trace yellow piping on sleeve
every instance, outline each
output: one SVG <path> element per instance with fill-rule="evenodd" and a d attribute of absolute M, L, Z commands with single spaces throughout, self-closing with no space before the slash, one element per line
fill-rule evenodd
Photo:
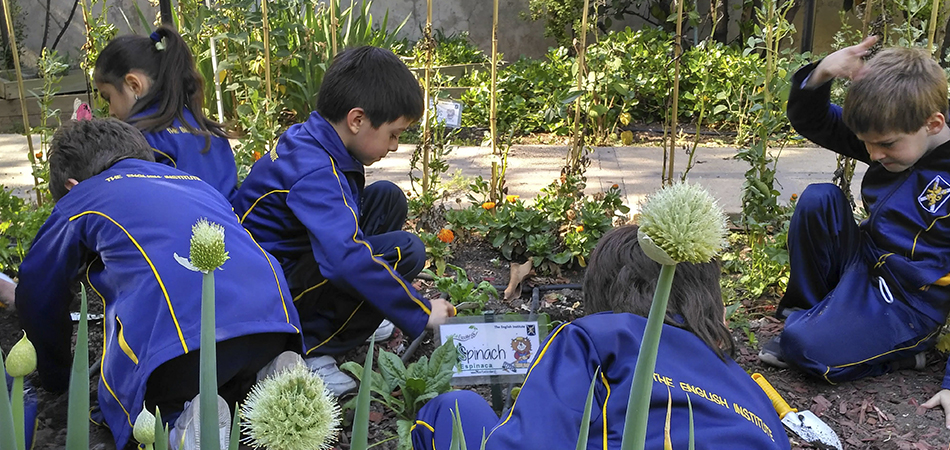
<path fill-rule="evenodd" d="M 297 327 L 290 323 L 289 315 L 281 287 L 279 277 L 268 255 L 260 245 L 256 241 L 253 237 L 250 232 L 245 229 L 251 239 L 257 247 L 262 253 L 263 256 L 268 263 L 271 269 L 274 276 L 283 309 L 287 323 L 292 325 L 297 332 L 300 333 L 300 331 Z"/>
<path fill-rule="evenodd" d="M 411 294 L 409 289 L 402 280 L 385 261 L 381 261 L 373 255 L 371 246 L 366 242 L 361 240 L 357 240 L 356 236 L 359 231 L 359 222 L 357 216 L 346 200 L 346 196 L 343 190 L 343 185 L 336 168 L 334 160 L 330 157 L 331 167 L 333 172 L 340 186 L 343 199 L 345 205 L 350 211 L 354 220 L 354 232 L 351 238 L 355 243 L 363 245 L 369 251 L 372 260 L 386 269 L 393 279 L 403 288 L 405 293 L 427 314 L 431 314 L 431 310 L 420 300 Z"/>
<path fill-rule="evenodd" d="M 916 245 L 918 239 L 921 233 L 928 232 L 935 224 L 938 221 L 945 218 L 950 217 L 950 214 L 949 214 L 934 219 L 929 226 L 925 229 L 918 232 L 914 239 L 911 253 L 910 257 L 913 258 L 915 253 Z"/>
<path fill-rule="evenodd" d="M 563 330 L 565 326 L 570 324 L 569 322 L 563 324 L 552 334 L 532 365 L 527 374 L 524 382 L 522 386 L 526 385 L 533 370 L 540 362 L 545 355 L 548 348 L 559 333 Z M 495 431 L 509 421 L 512 416 L 518 400 L 516 398 L 515 401 L 512 405 L 506 418 L 492 429 L 485 441 L 489 440 Z"/>
<path fill-rule="evenodd" d="M 315 285 L 308 288 L 303 291 L 295 297 L 294 297 L 292 301 L 296 302 L 301 298 L 307 293 L 321 286 L 322 286 L 328 282 L 328 280 L 324 279 L 324 280 L 320 282 Z"/>
<path fill-rule="evenodd" d="M 172 167 L 177 168 L 177 164 L 174 158 L 173 159 L 170 155 L 155 148 L 152 148 L 153 152 L 156 153 L 160 154 L 172 162 Z"/>
<path fill-rule="evenodd" d="M 161 289 L 165 299 L 183 349 L 185 354 L 189 351 L 172 305 L 166 288 L 156 268 L 145 251 L 134 238 L 123 226 L 107 215 L 101 212 L 95 211 L 85 211 L 69 218 L 69 222 L 75 220 L 85 215 L 90 214 L 98 215 L 105 218 L 121 229 L 140 252 L 151 269 Z"/>
<path fill-rule="evenodd" d="M 289 193 L 289 190 L 273 190 L 264 194 L 254 201 L 245 213 L 241 216 L 240 221 L 242 224 L 251 211 L 255 208 L 259 201 L 272 194 L 277 193 Z"/>
<path fill-rule="evenodd" d="M 105 376 L 103 368 L 106 356 L 107 347 L 106 344 L 108 335 L 106 327 L 108 320 L 104 318 L 102 322 L 103 332 L 102 351 L 99 369 L 100 373 L 100 379 L 105 387 L 115 400 L 125 414 L 130 427 L 134 426 L 131 420 L 129 412 L 118 398 Z M 90 269 L 95 261 L 88 263 L 86 270 L 86 276 L 87 282 L 90 287 L 100 299 L 102 303 L 104 313 L 106 310 L 106 302 L 104 297 L 95 287 L 92 283 L 89 274 Z"/>
<path fill-rule="evenodd" d="M 610 389 L 609 383 L 601 370 L 600 372 L 600 376 L 603 383 L 607 390 L 607 394 L 602 408 L 603 426 L 603 450 L 607 450 L 608 438 L 607 408 L 607 404 L 609 400 L 611 390 Z"/>
<path fill-rule="evenodd" d="M 127 356 L 138 366 L 139 361 L 137 356 L 131 348 L 125 338 L 124 333 L 125 328 L 120 319 L 116 315 L 116 320 L 118 324 L 119 329 L 117 335 L 117 340 L 120 347 Z"/>

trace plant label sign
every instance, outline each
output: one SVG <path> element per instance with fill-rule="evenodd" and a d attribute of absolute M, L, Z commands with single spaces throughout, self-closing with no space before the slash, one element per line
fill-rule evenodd
<path fill-rule="evenodd" d="M 452 381 L 462 384 L 480 384 L 500 381 L 498 377 L 505 379 L 521 380 L 525 377 L 536 353 L 540 350 L 541 338 L 540 328 L 537 320 L 520 320 L 510 321 L 508 317 L 496 316 L 487 320 L 485 316 L 475 316 L 451 320 L 440 327 L 440 339 L 443 344 L 451 337 L 457 350 L 459 362 Z"/>
<path fill-rule="evenodd" d="M 461 119 L 462 103 L 456 101 L 441 99 L 435 103 L 436 117 L 437 121 L 443 123 L 445 127 L 454 128 L 459 128 L 461 125 Z"/>

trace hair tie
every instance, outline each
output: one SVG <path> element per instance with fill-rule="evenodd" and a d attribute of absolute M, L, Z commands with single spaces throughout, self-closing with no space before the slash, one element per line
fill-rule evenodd
<path fill-rule="evenodd" d="M 150 39 L 155 43 L 155 47 L 157 51 L 162 51 L 166 48 L 165 41 L 165 37 L 160 36 L 158 30 L 157 30 L 150 34 Z"/>

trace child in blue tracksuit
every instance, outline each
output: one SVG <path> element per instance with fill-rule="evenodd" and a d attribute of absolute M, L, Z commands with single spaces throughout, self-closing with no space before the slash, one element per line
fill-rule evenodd
<path fill-rule="evenodd" d="M 104 48 L 96 60 L 94 82 L 101 95 L 109 104 L 110 115 L 134 125 L 140 129 L 153 149 L 156 161 L 197 176 L 231 200 L 237 188 L 237 174 L 235 160 L 228 139 L 229 135 L 222 126 L 206 117 L 203 112 L 204 92 L 204 80 L 196 70 L 192 53 L 183 39 L 174 29 L 162 25 L 150 37 L 127 35 L 115 38 Z"/>
<path fill-rule="evenodd" d="M 860 44 L 837 51 L 816 64 L 805 66 L 793 76 L 788 105 L 788 119 L 799 133 L 823 147 L 869 164 L 860 192 L 869 217 L 856 225 L 849 203 L 838 187 L 828 184 L 811 185 L 802 192 L 791 222 L 788 238 L 791 272 L 787 290 L 779 306 L 779 313 L 788 317 L 781 336 L 766 344 L 759 356 L 764 362 L 776 365 L 790 364 L 833 383 L 883 374 L 898 369 L 924 366 L 923 351 L 931 347 L 950 310 L 950 222 L 943 220 L 950 215 L 950 131 L 946 124 L 948 87 L 945 73 L 925 50 L 890 47 L 865 63 L 863 58 L 877 39 L 872 36 Z M 830 81 L 837 77 L 852 79 L 843 108 L 830 104 Z M 924 406 L 950 408 L 950 373 L 943 380 L 943 390 Z"/>
<path fill-rule="evenodd" d="M 593 314 L 563 325 L 553 331 L 533 361 L 521 391 L 511 409 L 499 419 L 479 395 L 471 391 L 455 391 L 435 398 L 421 409 L 411 432 L 414 450 L 449 448 L 452 431 L 451 414 L 457 402 L 468 448 L 479 448 L 484 429 L 487 450 L 575 448 L 591 379 L 597 377 L 586 449 L 620 449 L 630 389 L 639 349 L 661 266 L 645 255 L 637 242 L 637 226 L 625 226 L 605 233 L 592 255 L 584 279 L 585 309 Z M 696 449 L 790 449 L 788 438 L 769 398 L 744 370 L 725 354 L 734 351 L 732 338 L 724 321 L 717 263 L 681 264 L 677 266 L 658 352 L 649 417 L 646 449 L 663 448 L 668 400 L 672 402 L 670 435 L 673 449 L 687 448 L 689 435 L 689 400 L 692 406 Z"/>
<path fill-rule="evenodd" d="M 53 391 L 66 389 L 71 365 L 70 341 L 73 327 L 69 316 L 74 281 L 82 281 L 94 294 L 89 300 L 104 303 L 103 349 L 98 392 L 99 407 L 119 449 L 129 441 L 134 421 L 144 404 L 152 412 L 157 405 L 170 422 L 197 393 L 202 275 L 183 266 L 176 256 L 188 257 L 192 227 L 202 218 L 223 227 L 228 261 L 215 273 L 218 394 L 230 405 L 242 400 L 256 379 L 257 371 L 285 350 L 302 350 L 298 320 L 276 260 L 265 252 L 239 224 L 225 197 L 195 176 L 152 161 L 152 150 L 136 128 L 111 118 L 67 123 L 55 133 L 50 152 L 50 190 L 57 202 L 49 218 L 42 226 L 20 268 L 15 304 L 22 326 L 36 347 L 40 379 L 44 388 Z"/>
<path fill-rule="evenodd" d="M 407 217 L 407 199 L 395 184 L 383 180 L 365 187 L 364 166 L 371 165 L 398 148 L 398 136 L 422 114 L 423 100 L 420 85 L 405 65 L 391 51 L 368 46 L 340 52 L 324 76 L 317 100 L 317 109 L 306 122 L 292 126 L 282 135 L 273 153 L 256 161 L 232 203 L 243 224 L 260 244 L 282 263 L 302 324 L 309 366 L 318 370 L 330 389 L 338 395 L 355 389 L 356 383 L 337 369 L 331 355 L 344 352 L 365 341 L 386 317 L 413 338 L 440 324 L 455 310 L 446 300 L 426 300 L 409 284 L 425 265 L 425 247 L 417 236 L 401 230 Z"/>

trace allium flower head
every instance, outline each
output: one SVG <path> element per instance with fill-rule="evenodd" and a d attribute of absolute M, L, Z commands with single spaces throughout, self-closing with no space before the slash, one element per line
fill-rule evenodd
<path fill-rule="evenodd" d="M 698 185 L 685 183 L 678 183 L 661 189 L 646 199 L 641 209 L 638 236 L 641 247 L 648 256 L 660 263 L 668 265 L 680 262 L 700 263 L 709 261 L 724 247 L 726 230 L 724 214 L 714 198 L 705 189 Z"/>
<path fill-rule="evenodd" d="M 35 348 L 24 332 L 23 336 L 10 350 L 7 356 L 6 363 L 6 369 L 8 374 L 13 377 L 23 377 L 31 373 L 36 369 L 37 361 L 37 357 Z"/>
<path fill-rule="evenodd" d="M 133 436 L 136 440 L 138 442 L 145 445 L 153 444 L 155 441 L 155 417 L 143 404 L 143 408 L 136 418 L 133 427 Z"/>
<path fill-rule="evenodd" d="M 199 270 L 205 273 L 208 273 L 220 267 L 229 257 L 224 245 L 224 230 L 223 226 L 210 222 L 205 219 L 201 219 L 192 227 L 192 235 L 190 243 L 190 262 Z"/>
<path fill-rule="evenodd" d="M 325 388 L 323 381 L 306 366 L 298 364 L 263 380 L 254 386 L 242 408 L 242 427 L 247 435 L 246 442 L 253 447 L 258 448 L 265 447 L 272 450 L 323 450 L 331 448 L 337 435 L 341 415 L 339 407 L 331 395 Z"/>

